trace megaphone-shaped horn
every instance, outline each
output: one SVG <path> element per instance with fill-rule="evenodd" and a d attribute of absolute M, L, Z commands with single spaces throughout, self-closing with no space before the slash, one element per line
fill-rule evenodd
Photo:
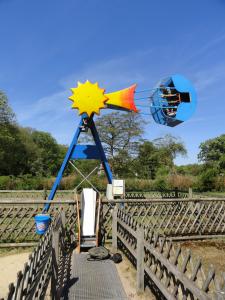
<path fill-rule="evenodd" d="M 110 93 L 104 95 L 109 99 L 105 103 L 108 108 L 118 109 L 121 110 L 132 111 L 137 112 L 138 111 L 135 105 L 134 99 L 134 95 L 136 87 L 136 84 L 133 85 L 125 89 Z"/>

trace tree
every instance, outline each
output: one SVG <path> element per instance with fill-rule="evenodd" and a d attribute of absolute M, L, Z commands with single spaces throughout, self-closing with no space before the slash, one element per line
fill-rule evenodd
<path fill-rule="evenodd" d="M 100 139 L 103 144 L 105 151 L 109 158 L 113 158 L 121 151 L 126 151 L 129 155 L 133 155 L 137 149 L 137 145 L 141 138 L 143 133 L 143 129 L 145 122 L 139 114 L 132 113 L 128 113 L 112 112 L 112 113 L 99 117 L 96 122 L 96 126 L 99 133 Z"/>
<path fill-rule="evenodd" d="M 210 167 L 206 169 L 201 173 L 201 174 L 199 178 L 198 187 L 201 191 L 210 191 L 214 189 L 215 189 L 216 185 L 216 180 L 218 173 L 216 169 Z"/>
<path fill-rule="evenodd" d="M 146 141 L 139 145 L 138 154 L 135 164 L 136 174 L 138 174 L 138 177 L 151 179 L 155 179 L 156 176 L 164 174 L 164 175 L 168 174 L 169 170 L 174 167 L 173 159 L 174 160 L 178 154 L 185 154 L 186 150 L 182 142 L 178 139 L 170 135 L 167 135 L 163 137 L 153 141 L 153 142 Z"/>
<path fill-rule="evenodd" d="M 15 174 L 17 175 L 21 166 L 23 166 L 24 152 L 24 147 L 20 139 L 20 133 L 18 128 L 15 122 L 15 115 L 9 105 L 7 97 L 1 90 L 0 93 L 0 175 L 6 175 Z"/>
<path fill-rule="evenodd" d="M 138 155 L 135 161 L 134 166 L 136 172 L 136 176 L 140 178 L 154 179 L 156 174 L 156 172 L 160 165 L 160 157 L 158 149 L 155 147 L 153 143 L 149 141 L 145 141 L 145 142 L 139 145 L 138 154 Z"/>
<path fill-rule="evenodd" d="M 56 175 L 61 163 L 61 158 L 64 151 L 63 150 L 61 146 L 60 148 L 56 141 L 51 135 L 50 133 L 43 132 L 35 130 L 31 132 L 31 137 L 33 141 L 37 148 L 36 162 L 38 173 L 43 176 Z"/>
<path fill-rule="evenodd" d="M 154 145 L 160 149 L 164 149 L 167 155 L 170 156 L 171 161 L 172 161 L 179 155 L 185 156 L 187 153 L 187 151 L 183 143 L 180 139 L 169 134 L 166 134 L 165 136 L 158 138 L 153 141 Z"/>
<path fill-rule="evenodd" d="M 10 107 L 8 103 L 8 99 L 6 95 L 3 91 L 0 91 L 0 124 L 7 124 L 11 123 L 11 124 L 15 122 L 15 115 L 11 108 Z"/>
<path fill-rule="evenodd" d="M 222 135 L 213 139 L 210 139 L 200 144 L 200 151 L 198 155 L 198 159 L 206 164 L 214 167 L 218 169 L 218 170 L 225 171 L 225 134 Z"/>

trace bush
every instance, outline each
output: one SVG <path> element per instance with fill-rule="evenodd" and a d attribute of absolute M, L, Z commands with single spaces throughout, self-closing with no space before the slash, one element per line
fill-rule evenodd
<path fill-rule="evenodd" d="M 218 176 L 216 179 L 215 185 L 215 189 L 218 191 L 225 191 L 225 177 L 223 176 Z"/>
<path fill-rule="evenodd" d="M 171 189 L 173 189 L 177 187 L 180 190 L 188 190 L 189 187 L 193 187 L 194 182 L 194 178 L 190 176 L 180 175 L 174 174 L 176 175 L 170 175 L 168 178 L 168 184 Z"/>
<path fill-rule="evenodd" d="M 154 189 L 157 190 L 167 190 L 169 189 L 168 180 L 167 182 L 167 177 L 163 176 L 159 176 L 159 177 L 155 179 L 154 185 Z"/>
<path fill-rule="evenodd" d="M 0 176 L 0 189 L 3 190 L 12 189 L 12 180 L 10 176 Z"/>
<path fill-rule="evenodd" d="M 214 168 L 209 168 L 202 172 L 201 176 L 200 176 L 198 181 L 197 188 L 201 191 L 211 191 L 216 189 L 216 185 L 217 175 L 217 170 L 213 169 Z"/>
<path fill-rule="evenodd" d="M 127 192 L 132 191 L 149 191 L 154 189 L 154 182 L 153 180 L 145 179 L 139 179 L 127 178 L 125 182 L 125 187 Z"/>

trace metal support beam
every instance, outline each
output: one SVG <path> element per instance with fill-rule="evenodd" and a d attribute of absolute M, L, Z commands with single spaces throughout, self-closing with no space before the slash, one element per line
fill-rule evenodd
<path fill-rule="evenodd" d="M 64 172 L 67 165 L 70 160 L 75 158 L 78 159 L 99 159 L 103 165 L 105 173 L 107 177 L 109 183 L 111 184 L 113 178 L 111 170 L 103 149 L 100 139 L 93 120 L 93 116 L 89 117 L 88 123 L 84 122 L 84 119 L 87 119 L 87 115 L 83 114 L 70 146 L 66 154 L 60 169 L 53 185 L 51 191 L 49 195 L 48 200 L 53 200 L 54 197 L 62 178 Z M 96 145 L 77 145 L 78 139 L 82 131 L 87 132 L 87 127 L 89 127 L 93 136 Z M 51 203 L 47 202 L 43 208 L 43 212 L 47 212 L 49 208 Z M 86 177 L 82 175 L 84 179 Z M 94 185 L 89 182 L 92 186 Z M 90 176 L 88 175 L 86 179 Z M 77 148 L 77 153 L 76 151 Z"/>

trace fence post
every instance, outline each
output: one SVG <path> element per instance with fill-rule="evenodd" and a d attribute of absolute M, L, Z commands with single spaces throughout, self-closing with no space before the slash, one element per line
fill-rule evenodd
<path fill-rule="evenodd" d="M 140 293 L 144 292 L 144 231 L 142 227 L 138 227 L 137 232 L 137 273 L 136 280 L 137 288 L 137 292 Z"/>
<path fill-rule="evenodd" d="M 53 226 L 52 233 L 52 259 L 51 282 L 51 299 L 58 299 L 56 298 L 57 294 L 57 290 L 56 286 L 57 286 L 58 275 L 58 271 L 59 253 L 59 232 L 58 228 Z"/>
<path fill-rule="evenodd" d="M 175 198 L 179 198 L 178 193 L 178 187 L 175 187 Z"/>
<path fill-rule="evenodd" d="M 43 196 L 44 200 L 46 200 L 48 196 L 48 194 L 46 188 L 44 188 L 43 192 Z"/>
<path fill-rule="evenodd" d="M 52 246 L 54 253 L 56 261 L 58 264 L 59 256 L 59 230 L 57 229 L 53 229 L 52 236 Z"/>
<path fill-rule="evenodd" d="M 117 215 L 118 209 L 116 205 L 115 206 L 113 209 L 112 218 L 112 245 L 113 251 L 116 251 L 117 249 Z"/>
<path fill-rule="evenodd" d="M 62 225 L 63 229 L 65 229 L 66 221 L 65 211 L 63 210 L 61 210 L 61 215 Z"/>
<path fill-rule="evenodd" d="M 188 198 L 191 199 L 193 198 L 193 192 L 192 188 L 189 187 L 188 194 Z"/>

